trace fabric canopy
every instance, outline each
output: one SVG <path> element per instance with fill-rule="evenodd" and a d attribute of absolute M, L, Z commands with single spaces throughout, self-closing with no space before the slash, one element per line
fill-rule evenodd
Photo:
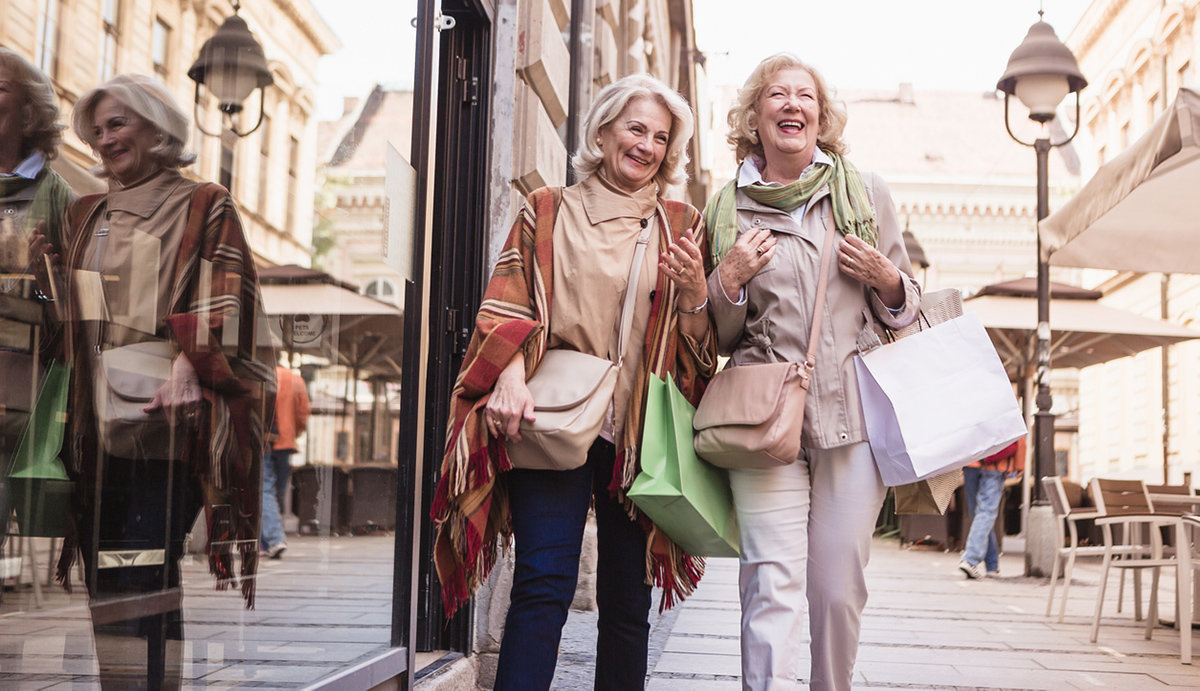
<path fill-rule="evenodd" d="M 1042 221 L 1039 228 L 1043 254 L 1054 265 L 1099 268 L 1141 272 L 1200 273 L 1200 195 L 1200 92 L 1182 87 L 1172 105 L 1138 141 L 1098 170 L 1091 180 L 1058 211 Z"/>
<path fill-rule="evenodd" d="M 274 267 L 259 271 L 264 308 L 285 349 L 325 357 L 338 364 L 379 376 L 398 378 L 400 374 L 400 356 L 403 340 L 403 313 L 396 306 L 356 293 L 350 284 L 338 282 L 322 272 L 298 267 Z"/>
<path fill-rule="evenodd" d="M 1199 331 L 1162 320 L 1145 317 L 1104 305 L 1093 299 L 1075 299 L 1053 298 L 1050 305 L 1051 347 L 1051 366 L 1055 368 L 1081 368 L 1136 354 L 1148 349 L 1200 337 Z M 995 295 L 975 295 L 963 302 L 964 311 L 976 313 L 987 330 L 1012 380 L 1020 380 L 1036 362 L 1037 299 L 1033 296 Z"/>

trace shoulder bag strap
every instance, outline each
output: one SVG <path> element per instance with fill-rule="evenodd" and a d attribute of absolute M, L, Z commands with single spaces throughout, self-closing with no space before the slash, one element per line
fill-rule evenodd
<path fill-rule="evenodd" d="M 642 219 L 643 227 L 641 233 L 638 238 L 630 269 L 625 296 L 621 313 L 621 325 L 618 342 L 618 359 L 616 365 L 620 366 L 623 360 L 624 348 L 631 330 L 634 308 L 643 260 L 650 236 L 655 224 L 658 220 L 659 213 L 657 209 L 650 219 Z"/>
<path fill-rule="evenodd" d="M 817 291 L 814 303 L 813 316 L 807 352 L 804 367 L 807 375 L 815 369 L 817 345 L 823 319 L 825 298 L 834 249 L 835 225 L 830 224 L 827 230 L 822 251 L 822 262 L 818 280 Z"/>

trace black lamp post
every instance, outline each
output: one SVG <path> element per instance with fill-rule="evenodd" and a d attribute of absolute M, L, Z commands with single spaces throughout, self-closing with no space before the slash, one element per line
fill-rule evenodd
<path fill-rule="evenodd" d="M 220 137 L 220 133 L 209 133 L 200 124 L 199 110 L 201 85 L 205 86 L 218 99 L 218 108 L 229 121 L 229 130 L 239 137 L 246 137 L 261 125 L 265 113 L 264 88 L 273 84 L 262 46 L 250 31 L 247 24 L 237 13 L 240 9 L 240 2 L 232 0 L 234 12 L 202 47 L 199 56 L 186 74 L 195 82 L 195 113 L 197 125 L 205 135 Z M 238 131 L 236 118 L 243 111 L 243 103 L 256 88 L 260 91 L 260 114 L 255 125 L 247 131 Z"/>
<path fill-rule="evenodd" d="M 1010 137 L 1021 144 L 1035 148 L 1037 165 L 1037 220 L 1039 224 L 1048 214 L 1048 155 L 1051 149 L 1068 144 L 1080 130 L 1080 92 L 1087 84 L 1072 53 L 1057 37 L 1052 27 L 1043 21 L 1039 10 L 1039 21 L 1031 26 L 1024 40 L 1012 53 L 1004 74 L 996 87 L 1005 93 L 1005 125 Z M 1041 486 L 1040 477 L 1058 475 L 1054 457 L 1054 416 L 1050 411 L 1052 403 L 1049 385 L 1050 347 L 1048 259 L 1043 253 L 1039 232 L 1037 244 L 1037 292 L 1038 312 L 1037 345 L 1035 437 L 1035 481 L 1033 485 L 1033 503 L 1045 505 L 1048 500 Z M 1076 106 L 1075 129 L 1068 138 L 1054 143 L 1046 135 L 1031 142 L 1023 141 L 1014 134 L 1009 123 L 1009 99 L 1015 95 L 1030 110 L 1029 118 L 1044 125 L 1054 119 L 1059 104 L 1070 92 L 1075 94 Z"/>

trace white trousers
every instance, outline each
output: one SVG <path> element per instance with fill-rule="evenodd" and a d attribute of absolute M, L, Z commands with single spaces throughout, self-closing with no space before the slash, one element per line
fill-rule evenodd
<path fill-rule="evenodd" d="M 886 493 L 867 442 L 831 449 L 806 449 L 800 460 L 788 466 L 761 470 L 734 470 L 729 475 L 740 528 L 741 665 L 744 690 L 761 691 L 796 688 L 797 662 L 801 659 L 806 588 L 809 618 L 812 689 L 849 689 L 859 641 L 861 614 L 868 596 L 863 571 L 868 562 L 872 534 Z"/>

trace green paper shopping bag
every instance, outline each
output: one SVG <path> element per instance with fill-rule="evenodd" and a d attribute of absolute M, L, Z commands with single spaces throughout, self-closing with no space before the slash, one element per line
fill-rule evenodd
<path fill-rule="evenodd" d="M 737 557 L 739 553 L 738 529 L 726 471 L 702 461 L 694 452 L 692 420 L 695 410 L 669 378 L 666 382 L 652 376 L 649 383 L 641 448 L 641 471 L 632 484 L 627 496 L 678 545 L 690 554 L 701 556 Z"/>
<path fill-rule="evenodd" d="M 53 361 L 48 367 L 28 422 L 17 444 L 10 466 L 8 485 L 17 513 L 18 525 L 23 536 L 55 537 L 64 536 L 72 489 L 72 484 L 59 457 L 65 433 L 68 398 L 70 367 Z"/>

